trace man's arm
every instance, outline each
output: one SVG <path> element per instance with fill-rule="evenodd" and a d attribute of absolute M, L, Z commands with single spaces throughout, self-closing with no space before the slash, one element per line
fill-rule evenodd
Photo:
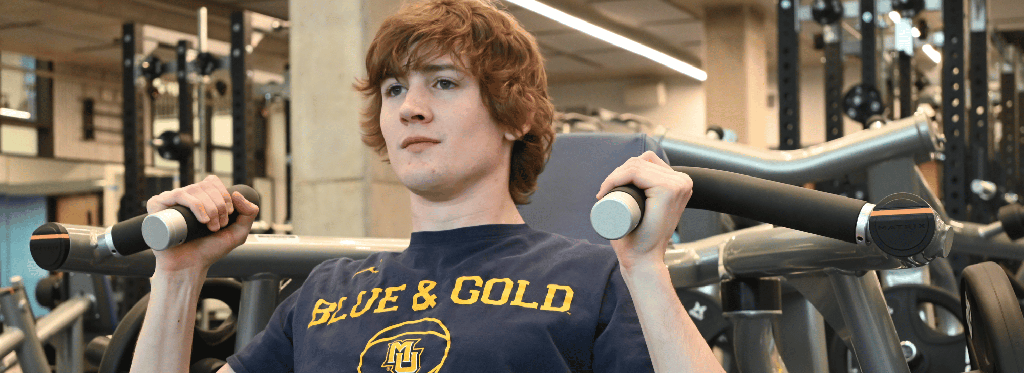
<path fill-rule="evenodd" d="M 656 372 L 723 372 L 723 369 L 680 302 L 672 285 L 667 267 L 663 263 L 659 265 L 634 265 L 630 267 L 620 266 L 624 281 L 629 289 L 653 364 Z"/>
<path fill-rule="evenodd" d="M 151 280 L 151 290 L 149 304 L 139 336 L 132 363 L 131 372 L 188 372 L 189 368 L 198 299 L 206 274 L 203 270 L 188 269 L 172 273 L 156 272 Z"/>
<path fill-rule="evenodd" d="M 602 184 L 597 196 L 598 200 L 617 186 L 632 184 L 643 190 L 647 199 L 642 220 L 635 230 L 620 239 L 610 242 L 619 260 L 622 276 L 630 292 L 655 370 L 659 372 L 724 372 L 711 350 L 684 309 L 675 292 L 664 259 L 670 239 L 691 196 L 693 183 L 688 175 L 675 171 L 650 150 L 638 157 L 633 157 L 612 172 Z"/>
<path fill-rule="evenodd" d="M 148 213 L 153 213 L 175 205 L 186 206 L 196 215 L 197 219 L 215 233 L 203 238 L 185 243 L 174 248 L 154 252 L 156 264 L 151 283 L 150 299 L 136 346 L 131 368 L 131 373 L 152 372 L 188 372 L 199 294 L 210 266 L 245 241 L 258 210 L 257 206 L 249 202 L 239 193 L 229 194 L 226 188 L 217 177 L 211 175 L 202 182 L 156 195 L 147 202 Z M 237 209 L 239 215 L 234 224 L 229 224 L 228 216 Z"/>

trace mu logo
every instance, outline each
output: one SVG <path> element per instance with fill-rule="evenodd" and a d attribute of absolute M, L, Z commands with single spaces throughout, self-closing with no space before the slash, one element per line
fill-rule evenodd
<path fill-rule="evenodd" d="M 386 357 L 382 367 L 393 373 L 415 373 L 419 371 L 420 367 L 420 357 L 424 348 L 415 348 L 420 339 L 408 339 L 406 340 L 398 340 L 390 342 L 388 345 Z"/>

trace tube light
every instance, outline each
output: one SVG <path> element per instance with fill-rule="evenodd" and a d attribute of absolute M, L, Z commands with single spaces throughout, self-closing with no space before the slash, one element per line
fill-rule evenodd
<path fill-rule="evenodd" d="M 619 47 L 640 55 L 700 81 L 706 81 L 707 73 L 699 68 L 622 36 L 541 3 L 535 0 L 507 0 L 510 2 L 575 29 Z"/>
<path fill-rule="evenodd" d="M 931 60 L 937 64 L 941 62 L 941 54 L 930 44 L 926 44 L 922 46 L 922 50 Z"/>
<path fill-rule="evenodd" d="M 0 108 L 0 115 L 9 117 L 13 118 L 24 119 L 26 120 L 31 118 L 31 113 L 23 111 L 6 108 Z"/>
<path fill-rule="evenodd" d="M 901 17 L 899 13 L 895 11 L 890 11 L 888 14 L 889 18 L 893 21 L 894 24 L 898 24 L 900 21 Z"/>

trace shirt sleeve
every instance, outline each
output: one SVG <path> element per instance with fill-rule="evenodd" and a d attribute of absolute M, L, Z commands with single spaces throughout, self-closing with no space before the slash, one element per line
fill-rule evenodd
<path fill-rule="evenodd" d="M 654 369 L 632 299 L 619 270 L 618 265 L 614 265 L 607 283 L 599 316 L 597 335 L 594 347 L 594 357 L 593 366 L 594 372 L 653 372 Z"/>
<path fill-rule="evenodd" d="M 226 361 L 234 371 L 240 373 L 273 372 L 294 372 L 292 321 L 295 306 L 300 291 L 296 291 L 287 298 L 277 307 L 264 330 L 256 335 L 253 340 L 240 351 L 229 357 Z"/>

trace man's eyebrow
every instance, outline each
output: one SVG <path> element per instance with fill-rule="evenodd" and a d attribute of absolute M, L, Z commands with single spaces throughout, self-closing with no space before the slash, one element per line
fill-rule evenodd
<path fill-rule="evenodd" d="M 459 69 L 453 64 L 429 64 L 415 70 L 418 72 L 425 73 L 431 73 L 448 70 L 459 71 Z"/>

